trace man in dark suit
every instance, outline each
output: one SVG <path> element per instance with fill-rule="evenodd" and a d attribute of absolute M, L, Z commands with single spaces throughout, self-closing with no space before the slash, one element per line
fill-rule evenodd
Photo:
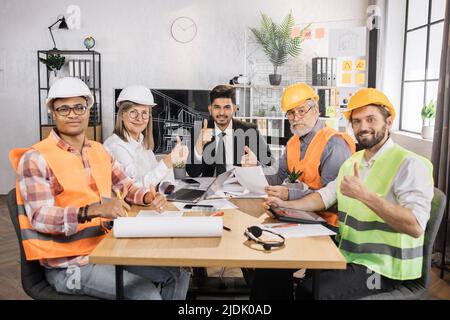
<path fill-rule="evenodd" d="M 187 173 L 192 177 L 199 177 L 197 176 L 210 177 L 215 176 L 229 170 L 234 166 L 239 166 L 243 163 L 253 162 L 256 166 L 257 162 L 264 165 L 270 165 L 272 159 L 270 151 L 264 139 L 260 134 L 255 124 L 240 121 L 232 118 L 237 109 L 236 104 L 236 92 L 234 87 L 230 85 L 218 85 L 211 90 L 210 95 L 210 104 L 208 108 L 210 114 L 210 118 L 204 120 L 201 130 L 196 141 L 193 136 L 191 140 L 196 142 L 191 149 L 190 158 L 190 162 L 186 167 Z M 249 160 L 249 155 L 253 158 Z"/>

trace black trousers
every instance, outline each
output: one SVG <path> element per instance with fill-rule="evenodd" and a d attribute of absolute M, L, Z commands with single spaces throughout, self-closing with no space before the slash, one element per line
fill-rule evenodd
<path fill-rule="evenodd" d="M 323 300 L 334 299 L 338 300 L 357 299 L 367 296 L 383 292 L 388 292 L 397 288 L 403 281 L 393 280 L 380 275 L 368 269 L 364 266 L 355 264 L 348 264 L 346 270 L 323 270 L 320 274 L 320 284 L 319 299 Z M 287 269 L 255 269 L 250 299 L 255 300 L 263 300 L 267 299 L 274 300 L 312 299 L 312 280 L 311 273 L 307 271 L 304 279 L 299 280 L 294 291 L 294 282 L 293 273 L 297 270 Z"/>

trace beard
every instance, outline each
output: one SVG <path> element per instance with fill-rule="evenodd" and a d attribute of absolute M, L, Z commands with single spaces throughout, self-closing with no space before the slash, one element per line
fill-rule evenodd
<path fill-rule="evenodd" d="M 290 127 L 290 129 L 293 135 L 295 135 L 299 137 L 302 137 L 310 132 L 312 128 L 307 127 L 303 126 L 298 126 L 298 124 L 291 124 Z"/>
<path fill-rule="evenodd" d="M 385 137 L 387 133 L 386 130 L 386 125 L 383 125 L 382 129 L 381 130 L 376 132 L 372 130 L 360 131 L 355 137 L 359 144 L 363 149 L 370 149 L 382 141 Z M 364 137 L 360 137 L 365 134 L 367 133 L 371 133 L 372 135 Z"/>
<path fill-rule="evenodd" d="M 231 117 L 230 117 L 227 115 L 219 116 L 218 114 L 217 116 L 213 116 L 214 121 L 219 124 L 227 124 L 231 121 Z"/>

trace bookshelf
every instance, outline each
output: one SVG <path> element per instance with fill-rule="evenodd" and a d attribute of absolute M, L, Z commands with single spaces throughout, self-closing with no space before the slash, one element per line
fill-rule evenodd
<path fill-rule="evenodd" d="M 281 111 L 281 96 L 285 87 L 286 86 L 255 85 L 235 85 L 236 89 L 236 96 L 237 110 L 235 118 L 244 121 L 251 122 L 256 124 L 261 134 L 266 137 L 271 137 L 271 143 L 268 144 L 277 159 L 281 155 L 285 148 L 284 141 L 292 136 L 288 120 Z M 320 120 L 340 131 L 347 131 L 347 124 L 346 119 L 342 117 L 340 110 L 341 101 L 343 97 L 340 96 L 341 88 L 334 86 L 311 86 L 318 94 L 324 102 L 319 107 L 321 114 Z M 328 92 L 329 97 L 325 97 L 324 92 Z"/>
<path fill-rule="evenodd" d="M 59 73 L 60 77 L 70 76 L 79 78 L 87 84 L 93 95 L 94 99 L 94 104 L 90 112 L 89 125 L 87 131 L 87 135 L 88 139 L 102 142 L 102 109 L 101 74 L 101 55 L 98 51 L 84 50 L 38 50 L 37 55 L 38 81 L 39 117 L 40 140 L 47 137 L 54 125 L 51 115 L 46 106 L 45 101 L 47 97 L 50 86 L 55 79 L 52 72 L 41 62 L 39 58 L 43 58 L 47 59 L 50 54 L 58 54 L 66 58 L 65 62 Z"/>

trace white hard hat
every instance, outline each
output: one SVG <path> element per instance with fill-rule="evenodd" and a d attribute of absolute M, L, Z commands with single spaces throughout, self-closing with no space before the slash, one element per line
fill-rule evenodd
<path fill-rule="evenodd" d="M 116 102 L 116 106 L 120 108 L 120 103 L 124 101 L 130 101 L 142 105 L 155 106 L 154 98 L 151 90 L 144 86 L 140 85 L 134 85 L 126 87 L 122 90 Z"/>
<path fill-rule="evenodd" d="M 51 108 L 55 99 L 60 98 L 67 98 L 83 96 L 87 99 L 87 106 L 90 107 L 94 104 L 94 99 L 92 94 L 88 87 L 83 81 L 78 78 L 72 77 L 63 77 L 65 78 L 58 79 L 51 87 L 48 93 L 48 96 L 46 100 L 46 104 L 48 108 Z"/>

